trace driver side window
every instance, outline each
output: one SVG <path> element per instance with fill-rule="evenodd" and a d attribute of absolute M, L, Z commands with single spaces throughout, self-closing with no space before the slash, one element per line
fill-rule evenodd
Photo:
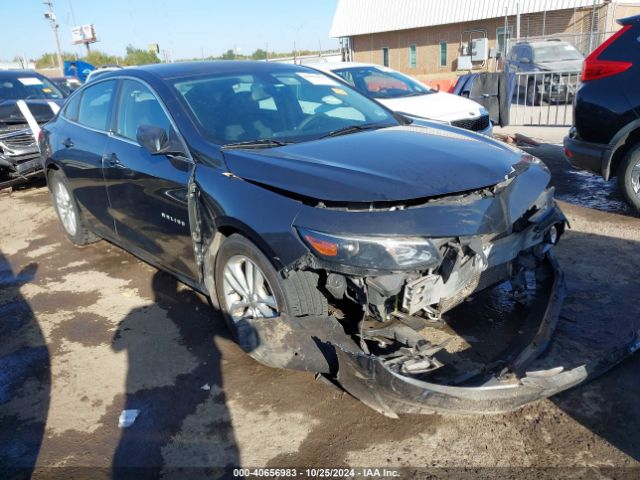
<path fill-rule="evenodd" d="M 168 136 L 171 129 L 171 124 L 160 103 L 151 90 L 141 83 L 133 80 L 124 80 L 121 87 L 118 106 L 117 115 L 116 134 L 124 138 L 131 140 L 136 141 L 138 128 L 142 125 L 147 125 L 164 128 Z"/>

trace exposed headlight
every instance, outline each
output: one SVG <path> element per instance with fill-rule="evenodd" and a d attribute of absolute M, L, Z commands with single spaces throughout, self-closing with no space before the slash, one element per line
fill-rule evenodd
<path fill-rule="evenodd" d="M 303 240 L 313 253 L 322 259 L 342 264 L 363 268 L 386 270 L 398 270 L 424 268 L 433 268 L 440 264 L 441 258 L 439 251 L 433 243 L 427 239 L 416 237 L 367 237 L 347 236 L 330 234 L 299 228 L 298 232 Z"/>

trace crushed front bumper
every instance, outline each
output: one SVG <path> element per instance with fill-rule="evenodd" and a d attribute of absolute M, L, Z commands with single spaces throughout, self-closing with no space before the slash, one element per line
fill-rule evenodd
<path fill-rule="evenodd" d="M 638 331 L 608 337 L 609 341 L 599 345 L 600 351 L 589 350 L 584 356 L 577 353 L 572 357 L 565 352 L 584 352 L 575 348 L 576 335 L 573 330 L 582 328 L 559 318 L 564 295 L 564 277 L 552 252 L 547 252 L 544 262 L 554 276 L 550 291 L 545 292 L 546 305 L 535 334 L 529 344 L 511 354 L 507 362 L 494 362 L 481 371 L 458 383 L 433 383 L 398 373 L 389 368 L 380 357 L 364 352 L 333 316 L 324 317 L 248 319 L 240 328 L 241 347 L 258 361 L 269 366 L 317 372 L 332 376 L 349 393 L 380 413 L 393 418 L 404 413 L 423 413 L 444 412 L 470 414 L 506 412 L 568 389 L 606 371 L 639 348 Z M 561 325 L 561 333 L 557 339 L 553 334 Z"/>
<path fill-rule="evenodd" d="M 43 175 L 42 164 L 38 147 L 32 134 L 30 129 L 27 129 L 0 133 L 0 188 L 11 186 L 28 180 L 31 178 Z"/>

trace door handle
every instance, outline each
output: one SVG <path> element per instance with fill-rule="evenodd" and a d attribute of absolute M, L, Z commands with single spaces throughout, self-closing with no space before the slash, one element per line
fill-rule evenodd
<path fill-rule="evenodd" d="M 74 146 L 74 145 L 73 141 L 69 138 L 66 138 L 62 143 L 63 146 L 67 148 L 70 148 Z"/>
<path fill-rule="evenodd" d="M 103 158 L 103 162 L 104 162 L 110 167 L 114 168 L 129 169 L 119 160 L 118 156 L 114 153 L 113 153 L 109 155 L 105 155 Z"/>

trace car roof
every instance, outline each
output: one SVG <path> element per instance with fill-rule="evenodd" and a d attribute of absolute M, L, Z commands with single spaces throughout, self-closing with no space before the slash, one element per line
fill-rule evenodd
<path fill-rule="evenodd" d="M 163 80 L 220 73 L 240 73 L 245 74 L 265 72 L 276 72 L 280 71 L 284 72 L 305 70 L 306 65 L 298 65 L 275 62 L 257 61 L 244 61 L 223 60 L 219 61 L 198 61 L 154 64 L 136 67 L 128 67 L 125 73 L 134 75 L 147 73 Z M 103 78 L 122 75 L 123 71 L 119 70 L 100 76 Z"/>
<path fill-rule="evenodd" d="M 356 67 L 365 67 L 388 68 L 377 64 L 372 63 L 352 62 L 317 62 L 313 63 L 305 63 L 304 65 L 318 70 L 329 71 L 340 69 Z"/>
<path fill-rule="evenodd" d="M 560 40 L 544 40 L 542 41 L 527 41 L 517 42 L 515 46 L 526 45 L 530 46 L 533 48 L 552 45 L 569 45 L 575 48 L 575 46 L 569 42 Z"/>
<path fill-rule="evenodd" d="M 33 70 L 0 70 L 0 78 L 11 79 L 19 77 L 30 76 L 40 76 L 42 75 Z"/>

